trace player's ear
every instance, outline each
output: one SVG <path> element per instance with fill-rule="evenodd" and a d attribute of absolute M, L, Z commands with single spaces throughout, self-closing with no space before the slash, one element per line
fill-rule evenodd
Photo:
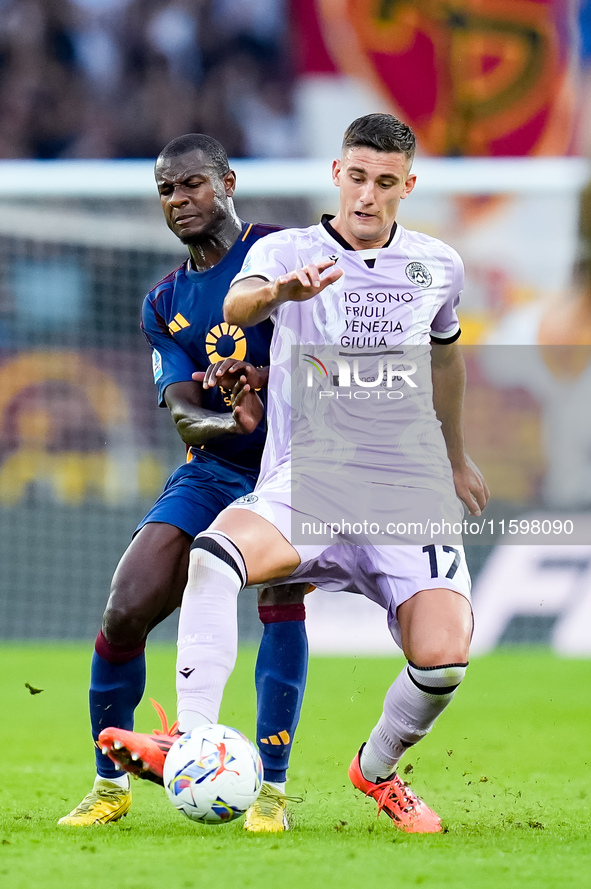
<path fill-rule="evenodd" d="M 403 194 L 401 195 L 401 199 L 406 198 L 411 193 L 415 186 L 416 182 L 416 174 L 410 174 L 406 180 Z"/>
<path fill-rule="evenodd" d="M 342 163 L 341 159 L 334 159 L 332 166 L 332 176 L 333 184 L 338 187 L 340 184 L 340 175 L 342 168 Z"/>
<path fill-rule="evenodd" d="M 234 192 L 236 187 L 236 175 L 233 170 L 229 170 L 224 176 L 223 179 L 225 190 L 226 196 L 233 197 Z"/>

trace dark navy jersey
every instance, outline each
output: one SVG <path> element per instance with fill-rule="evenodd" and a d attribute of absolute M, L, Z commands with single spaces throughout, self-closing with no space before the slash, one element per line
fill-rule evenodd
<path fill-rule="evenodd" d="M 256 366 L 266 366 L 269 362 L 269 347 L 273 330 L 272 322 L 267 321 L 243 331 L 239 326 L 227 324 L 223 319 L 222 305 L 232 280 L 240 270 L 244 259 L 252 244 L 267 234 L 278 230 L 278 226 L 244 223 L 241 234 L 225 256 L 212 268 L 199 272 L 192 269 L 189 261 L 167 276 L 148 293 L 143 303 L 141 327 L 151 347 L 154 379 L 158 389 L 159 406 L 165 406 L 164 393 L 167 386 L 176 382 L 190 381 L 193 372 L 206 370 L 209 365 L 226 358 L 243 359 Z M 258 468 L 265 437 L 265 420 L 252 434 L 209 440 L 204 449 L 232 463 L 249 468 Z M 230 395 L 217 387 L 203 391 L 203 407 L 223 413 L 230 411 Z"/>

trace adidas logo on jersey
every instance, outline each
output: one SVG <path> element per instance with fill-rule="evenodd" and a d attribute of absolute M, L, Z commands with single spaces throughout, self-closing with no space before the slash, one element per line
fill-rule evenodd
<path fill-rule="evenodd" d="M 174 317 L 172 321 L 168 324 L 168 328 L 171 334 L 175 335 L 174 334 L 182 329 L 190 326 L 190 322 L 187 321 L 179 311 Z"/>

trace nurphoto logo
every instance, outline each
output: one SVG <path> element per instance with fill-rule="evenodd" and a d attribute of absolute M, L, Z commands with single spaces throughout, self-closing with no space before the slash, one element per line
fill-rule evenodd
<path fill-rule="evenodd" d="M 380 388 L 388 390 L 385 397 L 399 399 L 405 397 L 400 387 L 405 384 L 414 389 L 418 388 L 417 383 L 411 378 L 417 371 L 417 364 L 412 361 L 402 361 L 396 357 L 390 358 L 378 357 L 377 371 L 360 370 L 359 358 L 354 358 L 352 362 L 341 356 L 332 356 L 324 361 L 336 365 L 336 372 L 330 375 L 326 364 L 315 355 L 307 353 L 302 356 L 308 365 L 306 383 L 307 388 L 313 388 L 315 373 L 322 379 L 329 380 L 334 388 L 321 390 L 318 398 L 344 395 L 334 390 L 351 389 L 353 386 L 363 390 Z M 354 397 L 369 397 L 370 393 L 354 393 Z"/>

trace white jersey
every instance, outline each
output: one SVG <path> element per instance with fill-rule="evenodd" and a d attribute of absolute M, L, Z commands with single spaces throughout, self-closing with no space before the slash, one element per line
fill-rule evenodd
<path fill-rule="evenodd" d="M 286 230 L 272 234 L 254 244 L 236 281 L 256 275 L 270 281 L 297 268 L 334 256 L 345 275 L 309 301 L 284 303 L 275 310 L 268 397 L 268 430 L 260 475 L 254 493 L 237 500 L 230 506 L 256 513 L 272 523 L 298 552 L 300 564 L 290 577 L 278 579 L 277 583 L 309 582 L 328 590 L 346 589 L 363 594 L 387 609 L 390 632 L 401 645 L 396 609 L 419 590 L 450 588 L 470 600 L 470 582 L 459 532 L 442 528 L 462 520 L 464 510 L 457 498 L 442 432 L 432 405 L 430 342 L 452 343 L 460 333 L 456 310 L 463 283 L 463 265 L 457 253 L 439 240 L 398 227 L 390 244 L 375 250 L 352 251 L 321 224 L 304 230 Z M 417 369 L 407 378 L 395 370 L 408 372 L 412 363 Z M 412 398 L 408 378 L 418 383 Z"/>
<path fill-rule="evenodd" d="M 323 223 L 305 229 L 288 229 L 272 233 L 252 246 L 239 273 L 231 283 L 254 275 L 272 281 L 283 274 L 330 257 L 344 270 L 344 276 L 313 299 L 302 303 L 288 302 L 277 307 L 271 316 L 278 328 L 288 326 L 302 343 L 326 343 L 352 349 L 382 348 L 401 343 L 453 342 L 460 330 L 456 312 L 463 286 L 464 273 L 462 261 L 455 250 L 438 239 L 398 226 L 388 246 L 361 250 L 348 249 L 331 235 Z M 373 268 L 368 267 L 367 260 L 374 261 Z M 276 342 L 275 357 L 279 349 Z"/>
<path fill-rule="evenodd" d="M 456 311 L 463 284 L 463 263 L 454 249 L 435 238 L 397 226 L 391 242 L 386 247 L 356 251 L 346 247 L 322 223 L 311 228 L 276 231 L 253 245 L 235 281 L 256 275 L 270 281 L 297 268 L 332 257 L 345 275 L 309 301 L 283 303 L 272 312 L 275 329 L 271 345 L 271 368 L 268 391 L 268 430 L 258 486 L 285 490 L 290 481 L 286 468 L 292 458 L 292 422 L 297 371 L 293 352 L 304 356 L 300 369 L 299 388 L 305 388 L 304 375 L 325 347 L 331 347 L 351 368 L 359 389 L 370 386 L 369 380 L 376 379 L 377 356 L 382 356 L 382 400 L 375 402 L 376 391 L 356 392 L 344 406 L 342 386 L 338 399 L 326 399 L 308 427 L 298 425 L 298 437 L 309 466 L 314 454 L 314 469 L 326 492 L 341 490 L 343 473 L 376 481 L 380 484 L 437 489 L 454 497 L 452 477 L 443 437 L 432 404 L 430 342 L 453 342 L 460 333 Z M 418 364 L 419 393 L 395 403 L 388 399 L 386 373 L 390 362 L 413 360 Z M 318 444 L 321 425 L 333 439 L 323 461 Z M 314 379 L 315 385 L 327 388 L 335 378 Z M 346 433 L 339 442 L 338 429 L 346 424 Z M 342 470 L 340 479 L 334 477 L 335 468 Z M 372 404 L 360 397 L 374 396 Z"/>

